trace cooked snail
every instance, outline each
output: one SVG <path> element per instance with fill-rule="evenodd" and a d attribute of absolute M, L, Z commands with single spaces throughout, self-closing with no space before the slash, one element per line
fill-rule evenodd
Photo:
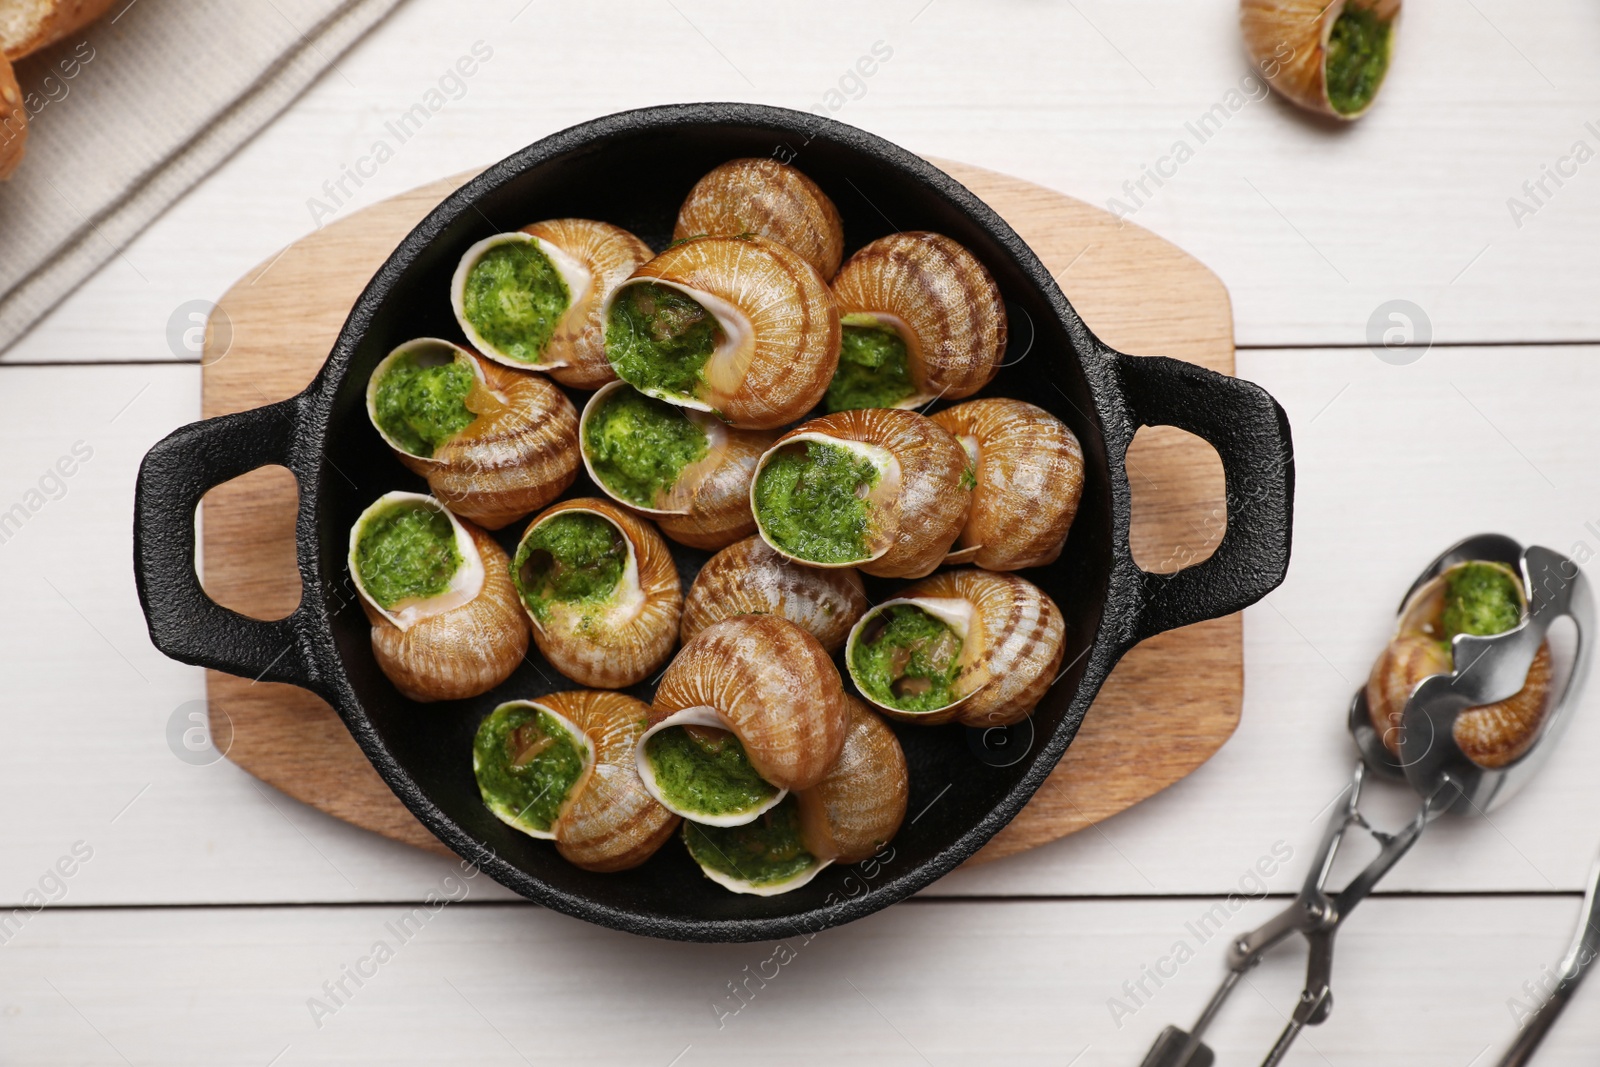
<path fill-rule="evenodd" d="M 852 626 L 869 605 L 859 574 L 852 568 L 821 569 L 793 563 L 775 551 L 759 537 L 753 536 L 724 548 L 703 565 L 686 596 L 680 630 L 684 644 L 708 626 L 723 619 L 742 614 L 764 614 L 782 617 L 800 626 L 818 640 L 830 655 L 841 650 Z"/>
<path fill-rule="evenodd" d="M 918 578 L 936 569 L 967 521 L 972 484 L 967 455 L 952 435 L 917 412 L 892 409 L 847 410 L 815 419 L 784 435 L 760 458 L 750 500 L 761 537 L 779 553 L 805 564 L 826 567 L 855 565 L 870 575 Z"/>
<path fill-rule="evenodd" d="M 834 204 L 811 179 L 792 167 L 769 158 L 734 159 L 717 167 L 696 182 L 680 209 L 673 235 L 675 241 L 700 235 L 731 236 L 758 234 L 794 250 L 825 278 L 831 278 L 839 267 L 843 249 L 842 221 Z"/>
<path fill-rule="evenodd" d="M 403 464 L 426 479 L 433 494 L 458 514 L 495 530 L 549 503 L 573 483 L 579 464 L 576 409 L 560 390 L 542 375 L 507 370 L 445 340 L 422 338 L 398 346 L 376 367 L 368 383 L 366 400 L 369 419 Z"/>
<path fill-rule="evenodd" d="M 1388 70 L 1401 0 L 1241 0 L 1241 26 L 1249 57 L 1272 86 L 1297 106 L 1346 121 L 1358 118 L 1370 108 Z"/>
<path fill-rule="evenodd" d="M 748 498 L 757 459 L 776 437 L 774 432 L 733 429 L 705 412 L 681 408 L 646 395 L 621 381 L 602 387 L 585 406 L 578 429 L 583 460 L 590 476 L 609 497 L 652 517 L 667 536 L 689 546 L 714 551 L 754 532 L 755 524 Z"/>
<path fill-rule="evenodd" d="M 1033 404 L 1009 398 L 988 398 L 968 402 L 934 414 L 933 420 L 959 440 L 972 462 L 975 480 L 970 514 L 948 562 L 972 562 L 988 570 L 1013 570 L 1049 564 L 1059 557 L 1078 507 L 1084 479 L 1083 453 L 1076 437 L 1062 421 Z"/>
<path fill-rule="evenodd" d="M 744 615 L 710 625 L 684 646 L 663 675 L 651 712 L 651 725 L 636 748 L 639 773 L 647 789 L 669 809 L 696 822 L 724 826 L 747 824 L 780 803 L 787 791 L 809 788 L 821 781 L 842 751 L 848 710 L 838 671 L 818 641 L 794 624 L 775 616 Z"/>
<path fill-rule="evenodd" d="M 846 662 L 852 679 L 865 698 L 892 718 L 932 725 L 955 720 L 972 727 L 1007 725 L 1027 717 L 1054 681 L 1063 655 L 1064 622 L 1058 607 L 1042 590 L 1014 574 L 965 569 L 943 572 L 907 588 L 899 597 L 873 608 L 854 626 L 846 647 Z"/>
<path fill-rule="evenodd" d="M 351 531 L 348 566 L 370 624 L 373 652 L 381 669 L 402 694 L 415 701 L 462 699 L 482 694 L 508 678 L 527 653 L 528 627 L 517 606 L 504 552 L 488 534 L 458 518 L 431 496 L 393 491 L 379 498 L 361 514 Z"/>
<path fill-rule="evenodd" d="M 923 230 L 886 235 L 857 251 L 833 279 L 832 288 L 839 305 L 842 331 L 839 365 L 825 396 L 828 411 L 880 407 L 917 407 L 938 398 L 957 399 L 971 395 L 988 383 L 999 369 L 1006 349 L 1007 319 L 1000 293 L 988 271 L 967 249 L 948 237 Z"/>
<path fill-rule="evenodd" d="M 647 860 L 671 834 L 679 821 L 645 791 L 635 768 L 634 748 L 647 723 L 649 706 L 624 694 L 607 691 L 571 691 L 528 700 L 510 701 L 495 708 L 480 724 L 473 747 L 473 769 L 485 804 L 499 819 L 533 837 L 554 840 L 561 855 L 584 870 L 607 872 L 631 868 Z"/>
<path fill-rule="evenodd" d="M 533 625 L 533 640 L 553 667 L 583 686 L 617 689 L 646 679 L 666 661 L 675 643 L 682 603 L 680 580 L 668 547 L 653 528 L 616 504 L 596 498 L 577 498 L 557 504 L 534 518 L 522 536 L 510 566 L 511 579 Z"/>
<path fill-rule="evenodd" d="M 460 260 L 452 281 L 451 299 L 456 318 L 469 341 L 489 358 L 512 367 L 540 369 L 570 387 L 591 389 L 615 378 L 605 357 L 602 306 L 612 290 L 652 256 L 649 247 L 623 228 L 595 220 L 564 218 L 539 222 L 514 232 L 493 235 L 471 246 Z"/>
<path fill-rule="evenodd" d="M 1521 578 L 1504 564 L 1472 560 L 1450 568 L 1420 588 L 1405 605 L 1394 637 L 1376 662 L 1365 689 L 1371 722 L 1392 754 L 1399 756 L 1404 709 L 1417 685 L 1430 675 L 1450 673 L 1454 668 L 1451 643 L 1457 634 L 1495 635 L 1519 625 L 1528 608 Z M 1548 643 L 1542 644 L 1532 661 L 1524 688 L 1506 700 L 1461 711 L 1451 729 L 1456 743 L 1466 757 L 1491 770 L 1506 766 L 1524 754 L 1536 740 L 1548 709 L 1552 668 Z"/>
<path fill-rule="evenodd" d="M 641 267 L 609 296 L 605 310 L 607 354 L 617 375 L 644 393 L 680 406 L 711 412 L 741 429 L 773 429 L 801 417 L 821 400 L 836 367 L 839 349 L 839 319 L 834 299 L 820 275 L 794 251 L 760 236 L 694 238 L 673 246 Z"/>

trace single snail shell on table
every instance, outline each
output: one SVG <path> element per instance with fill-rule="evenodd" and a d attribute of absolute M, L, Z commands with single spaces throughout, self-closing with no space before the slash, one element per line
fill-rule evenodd
<path fill-rule="evenodd" d="M 1058 607 L 1042 590 L 1015 574 L 965 569 L 939 573 L 904 590 L 900 597 L 872 608 L 855 626 L 847 643 L 846 660 L 850 675 L 863 696 L 886 715 L 904 721 L 935 725 L 955 720 L 972 727 L 1004 726 L 1027 717 L 1055 680 L 1063 656 L 1064 622 Z"/>
<path fill-rule="evenodd" d="M 578 426 L 583 462 L 593 482 L 612 499 L 651 517 L 666 536 L 692 547 L 714 551 L 754 532 L 755 524 L 749 503 L 749 490 L 758 458 L 775 440 L 776 432 L 733 429 L 705 412 L 675 406 L 638 392 L 626 383 L 616 382 L 599 389 L 585 406 Z"/>
<path fill-rule="evenodd" d="M 852 864 L 870 858 L 894 837 L 903 820 L 908 802 L 909 782 L 905 755 L 892 729 L 861 700 L 847 696 L 850 715 L 842 754 L 820 783 L 797 794 L 803 840 L 808 851 L 820 859 Z"/>
<path fill-rule="evenodd" d="M 637 740 L 647 725 L 648 705 L 624 694 L 608 691 L 578 690 L 501 704 L 479 726 L 474 745 L 474 770 L 485 805 L 502 821 L 534 837 L 553 840 L 562 857 L 584 869 L 601 873 L 636 867 L 650 857 L 677 827 L 678 819 L 649 796 L 637 774 L 633 755 Z"/>
<path fill-rule="evenodd" d="M 641 267 L 609 296 L 605 312 L 607 354 L 617 375 L 644 393 L 680 406 L 711 412 L 738 429 L 774 429 L 801 417 L 821 400 L 837 365 L 840 339 L 838 310 L 824 279 L 795 252 L 764 237 L 697 237 L 673 246 Z"/>
<path fill-rule="evenodd" d="M 935 414 L 932 420 L 956 437 L 970 458 L 975 478 L 970 514 L 948 562 L 972 562 L 988 570 L 1014 570 L 1051 564 L 1059 557 L 1079 505 L 1085 474 L 1081 445 L 1070 429 L 1054 415 L 1030 403 L 1009 398 L 987 398 L 964 403 Z"/>
<path fill-rule="evenodd" d="M 919 407 L 935 399 L 961 399 L 978 391 L 996 375 L 1006 350 L 1007 318 L 1000 292 L 989 272 L 967 249 L 948 237 L 927 231 L 904 231 L 877 239 L 855 253 L 831 282 L 841 315 L 842 341 L 839 368 L 826 396 L 829 411 L 866 407 Z"/>
<path fill-rule="evenodd" d="M 458 514 L 491 529 L 500 528 L 556 499 L 574 481 L 579 464 L 576 410 L 560 389 L 542 375 L 508 370 L 450 342 L 423 337 L 398 346 L 375 369 L 368 383 L 366 402 L 370 421 L 403 464 L 427 480 L 434 496 Z"/>
<path fill-rule="evenodd" d="M 472 245 L 462 257 L 452 280 L 451 301 L 458 322 L 469 341 L 490 359 L 514 368 L 542 370 L 569 387 L 591 389 L 615 379 L 605 355 L 603 305 L 612 290 L 652 256 L 649 247 L 628 231 L 611 224 L 587 219 L 564 218 L 537 222 L 518 231 L 493 235 Z"/>
<path fill-rule="evenodd" d="M 1454 667 L 1451 643 L 1456 633 L 1471 632 L 1487 635 L 1512 629 L 1526 612 L 1526 598 L 1520 577 L 1502 564 L 1471 560 L 1450 568 L 1418 589 L 1403 608 L 1396 633 L 1377 660 L 1366 684 L 1365 695 L 1372 724 L 1390 753 L 1399 757 L 1404 709 L 1417 685 L 1431 675 L 1451 673 Z M 1466 709 L 1455 718 L 1451 734 L 1465 756 L 1490 770 L 1506 766 L 1527 752 L 1538 736 L 1549 708 L 1552 662 L 1547 641 L 1535 653 L 1523 688 L 1505 701 Z M 1459 606 L 1453 619 L 1450 608 L 1465 596 L 1457 582 L 1472 582 L 1485 593 L 1480 605 L 1498 590 L 1503 604 L 1496 617 L 1474 623 Z M 1468 621 L 1464 629 L 1456 621 Z"/>
<path fill-rule="evenodd" d="M 525 657 L 529 634 L 509 575 L 507 555 L 486 532 L 458 518 L 435 499 L 421 494 L 391 491 L 363 511 L 351 531 L 348 566 L 371 626 L 372 648 L 380 668 L 403 695 L 420 702 L 469 698 L 488 691 L 508 678 Z"/>
<path fill-rule="evenodd" d="M 728 161 L 709 172 L 694 185 L 679 211 L 673 235 L 675 242 L 699 235 L 730 236 L 757 234 L 792 249 L 828 279 L 839 269 L 843 250 L 842 220 L 834 204 L 811 179 L 793 167 L 769 158 L 745 158 Z"/>
<path fill-rule="evenodd" d="M 536 516 L 525 530 L 510 566 L 511 580 L 533 626 L 533 638 L 541 653 L 558 671 L 584 686 L 616 689 L 643 681 L 665 663 L 675 643 L 682 603 L 680 579 L 667 545 L 650 525 L 614 503 L 596 498 L 576 498 L 559 503 Z"/>
<path fill-rule="evenodd" d="M 953 435 L 917 412 L 895 409 L 846 410 L 810 421 L 784 435 L 760 459 L 751 492 L 751 506 L 762 538 L 783 556 L 814 567 L 856 566 L 867 575 L 918 578 L 938 568 L 967 520 L 972 496 L 968 457 Z"/>
<path fill-rule="evenodd" d="M 1341 120 L 1354 120 L 1366 112 L 1375 100 L 1389 66 L 1401 3 L 1395 0 L 1241 0 L 1241 26 L 1249 58 L 1270 84 L 1299 107 Z"/>
<path fill-rule="evenodd" d="M 815 637 L 830 655 L 842 649 L 851 628 L 869 605 L 859 574 L 852 568 L 821 569 L 794 563 L 774 550 L 756 535 L 727 546 L 703 565 L 686 596 L 679 634 L 685 644 L 708 626 L 723 619 L 745 614 L 773 615 L 788 619 Z"/>
<path fill-rule="evenodd" d="M 647 789 L 669 809 L 701 824 L 724 826 L 747 824 L 781 803 L 786 792 L 810 788 L 822 780 L 841 752 L 848 717 L 842 681 L 831 659 L 816 639 L 794 624 L 773 615 L 742 615 L 712 624 L 685 645 L 664 673 L 651 708 L 651 725 L 636 748 L 639 771 Z"/>

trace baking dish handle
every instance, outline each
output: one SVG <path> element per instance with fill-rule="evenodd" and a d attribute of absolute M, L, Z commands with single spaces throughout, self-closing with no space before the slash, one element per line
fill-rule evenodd
<path fill-rule="evenodd" d="M 1261 599 L 1282 581 L 1290 558 L 1294 477 L 1292 442 L 1287 417 L 1275 400 L 1260 386 L 1183 361 L 1153 356 L 1118 355 L 1115 364 L 1134 429 L 1144 425 L 1171 425 L 1194 434 L 1211 444 L 1220 457 L 1225 476 L 1226 531 L 1211 557 L 1169 575 L 1139 570 L 1124 544 L 1125 562 L 1139 577 L 1141 601 L 1129 635 L 1129 645 L 1158 633 L 1235 612 Z"/>
<path fill-rule="evenodd" d="M 186 425 L 157 443 L 144 457 L 137 479 L 134 526 L 134 560 L 137 589 L 153 644 L 166 655 L 180 661 L 259 680 L 285 682 L 316 689 L 317 677 L 298 625 L 310 597 L 288 617 L 273 621 L 256 620 L 221 606 L 204 593 L 196 568 L 196 507 L 209 489 L 262 466 L 280 464 L 302 479 L 292 460 L 299 433 L 299 397 L 276 404 Z"/>

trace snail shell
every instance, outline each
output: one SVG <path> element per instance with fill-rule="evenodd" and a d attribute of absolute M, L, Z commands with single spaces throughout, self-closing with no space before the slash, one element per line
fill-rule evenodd
<path fill-rule="evenodd" d="M 757 460 L 776 438 L 773 432 L 734 429 L 707 413 L 691 409 L 669 408 L 705 434 L 705 454 L 679 471 L 674 482 L 647 504 L 614 489 L 596 466 L 591 431 L 597 428 L 598 415 L 612 399 L 634 390 L 624 382 L 615 382 L 598 390 L 586 405 L 580 420 L 578 438 L 585 466 L 594 483 L 611 498 L 632 509 L 650 516 L 663 533 L 680 543 L 712 552 L 754 532 L 755 522 L 749 505 L 749 491 Z M 623 440 L 622 446 L 632 452 L 646 446 Z"/>
<path fill-rule="evenodd" d="M 812 634 L 830 655 L 842 649 L 851 627 L 869 605 L 859 574 L 852 568 L 821 569 L 796 564 L 783 557 L 758 537 L 749 537 L 720 551 L 702 566 L 685 599 L 680 635 L 685 644 L 711 624 L 736 615 L 751 614 L 781 616 Z"/>
<path fill-rule="evenodd" d="M 453 515 L 437 501 L 423 494 L 392 492 L 381 497 L 364 511 L 350 532 L 349 569 L 371 627 L 371 643 L 378 666 L 404 696 L 419 702 L 459 699 L 480 695 L 506 680 L 526 655 L 528 634 L 509 575 L 507 555 L 487 533 Z M 358 545 L 367 526 L 397 506 L 429 508 L 449 518 L 461 563 L 444 593 L 425 599 L 404 600 L 385 607 L 371 594 L 358 562 Z"/>
<path fill-rule="evenodd" d="M 684 820 L 682 834 L 686 849 L 708 878 L 735 893 L 768 897 L 788 892 L 807 884 L 833 861 L 812 855 L 806 848 L 798 797 L 786 794 L 783 801 L 761 815 L 759 825 L 754 821 L 721 828 Z"/>
<path fill-rule="evenodd" d="M 28 112 L 11 64 L 4 55 L 0 55 L 0 180 L 8 179 L 24 156 L 28 132 Z"/>
<path fill-rule="evenodd" d="M 816 639 L 796 625 L 776 616 L 746 615 L 723 620 L 704 629 L 683 647 L 664 673 L 651 710 L 652 728 L 684 709 L 707 709 L 740 740 L 751 765 L 764 780 L 783 790 L 802 790 L 819 783 L 842 751 L 847 719 L 847 706 L 841 680 L 832 660 Z"/>
<path fill-rule="evenodd" d="M 481 740 L 495 716 L 520 707 L 541 710 L 555 718 L 585 749 L 585 766 L 560 802 L 559 816 L 546 828 L 528 825 L 520 794 L 516 806 L 506 804 L 507 798 L 492 795 L 480 765 L 485 757 L 507 759 L 510 754 L 480 751 L 484 746 L 475 746 L 474 765 L 487 806 L 503 821 L 533 836 L 554 840 L 562 857 L 585 870 L 609 872 L 631 868 L 647 860 L 675 829 L 679 820 L 651 797 L 638 777 L 634 762 L 634 748 L 648 721 L 648 705 L 624 694 L 608 691 L 575 690 L 499 706 L 479 730 Z"/>
<path fill-rule="evenodd" d="M 577 411 L 561 390 L 541 375 L 505 369 L 445 340 L 423 337 L 398 346 L 375 369 L 367 387 L 367 411 L 372 424 L 404 465 L 427 480 L 433 494 L 458 514 L 491 529 L 498 529 L 554 500 L 573 483 L 579 464 Z M 475 383 L 463 402 L 474 421 L 437 445 L 430 455 L 419 455 L 379 423 L 378 405 L 381 380 L 404 360 L 427 366 L 454 362 L 471 368 Z"/>
<path fill-rule="evenodd" d="M 975 393 L 992 379 L 1003 361 L 1007 337 L 1007 318 L 1000 292 L 989 272 L 966 248 L 948 237 L 928 231 L 905 231 L 879 238 L 855 252 L 831 283 L 845 327 L 878 326 L 891 328 L 903 340 L 913 392 L 894 406 L 915 408 L 937 398 L 960 399 Z"/>
<path fill-rule="evenodd" d="M 901 597 L 876 606 L 856 624 L 847 643 L 846 660 L 852 679 L 865 698 L 893 719 L 932 725 L 956 720 L 968 726 L 987 727 L 1011 724 L 1027 717 L 1054 681 L 1063 655 L 1064 619 L 1051 598 L 1031 583 L 1015 574 L 966 569 L 939 573 L 904 590 Z M 859 645 L 872 640 L 871 630 L 881 614 L 900 605 L 912 605 L 944 623 L 962 642 L 949 703 L 923 711 L 907 711 L 876 695 L 866 683 L 858 659 Z"/>
<path fill-rule="evenodd" d="M 1010 397 L 974 400 L 939 412 L 931 419 L 958 439 L 972 461 L 976 479 L 970 515 L 956 543 L 958 559 L 991 570 L 1013 570 L 1049 564 L 1059 558 L 1080 501 L 1085 472 L 1082 449 L 1075 435 L 1063 422 L 1037 406 Z"/>
<path fill-rule="evenodd" d="M 682 603 L 680 580 L 668 546 L 649 524 L 609 501 L 596 498 L 575 498 L 555 505 L 534 518 L 524 532 L 510 569 L 515 589 L 531 621 L 535 644 L 552 666 L 581 685 L 599 688 L 620 688 L 645 680 L 667 660 L 675 642 Z M 621 540 L 624 557 L 615 587 L 603 597 L 566 601 L 552 598 L 541 621 L 529 589 L 533 549 L 528 542 L 538 529 L 556 517 L 569 514 L 592 515 L 610 526 Z"/>
<path fill-rule="evenodd" d="M 675 242 L 699 235 L 732 236 L 759 234 L 793 250 L 827 279 L 838 270 L 843 250 L 842 220 L 834 204 L 810 178 L 791 166 L 769 158 L 734 159 L 715 168 L 696 183 L 681 206 L 673 234 Z"/>
<path fill-rule="evenodd" d="M 569 387 L 591 389 L 616 378 L 604 353 L 604 302 L 613 289 L 652 256 L 649 247 L 632 233 L 609 223 L 586 219 L 564 218 L 534 223 L 516 232 L 497 234 L 473 244 L 463 256 L 452 279 L 451 300 L 457 321 L 469 341 L 490 359 L 518 369 L 540 369 Z M 466 289 L 473 270 L 486 254 L 507 246 L 520 246 L 540 253 L 559 276 L 567 291 L 565 307 L 554 315 L 539 317 L 523 331 L 514 331 L 515 342 L 496 334 L 500 343 L 486 338 L 469 318 Z M 511 310 L 529 315 L 524 301 L 511 301 Z"/>
<path fill-rule="evenodd" d="M 837 366 L 840 339 L 839 316 L 831 291 L 816 270 L 790 249 L 760 236 L 694 238 L 673 246 L 641 267 L 606 299 L 607 351 L 615 371 L 641 391 L 678 405 L 713 412 L 738 429 L 774 429 L 801 417 L 821 400 Z M 719 338 L 688 393 L 662 387 L 647 380 L 652 368 L 647 362 L 629 362 L 628 326 L 612 310 L 632 287 L 652 283 L 675 290 L 690 298 L 715 319 Z"/>
<path fill-rule="evenodd" d="M 954 437 L 927 417 L 911 411 L 895 409 L 846 410 L 810 421 L 784 435 L 760 458 L 750 500 L 760 534 L 778 553 L 810 566 L 854 566 L 873 576 L 917 578 L 931 573 L 941 563 L 967 521 L 972 495 L 965 479 L 968 457 Z M 832 503 L 848 508 L 852 497 L 863 501 L 864 526 L 860 538 L 860 554 L 851 558 L 823 558 L 823 553 L 811 550 L 812 559 L 798 553 L 810 550 L 784 535 L 783 519 L 771 501 L 763 508 L 764 485 L 762 475 L 785 450 L 811 442 L 847 449 L 874 468 L 874 482 L 864 481 Z"/>
<path fill-rule="evenodd" d="M 1273 87 L 1297 106 L 1341 120 L 1354 120 L 1366 112 L 1375 100 L 1388 66 L 1401 5 L 1400 0 L 1241 0 L 1241 28 L 1249 58 Z M 1337 64 L 1347 30 L 1359 31 L 1365 28 L 1380 35 L 1371 84 L 1352 87 L 1334 84 L 1331 96 L 1328 68 L 1331 55 Z M 1345 15 L 1351 17 L 1344 28 L 1336 29 Z"/>
<path fill-rule="evenodd" d="M 1404 709 L 1417 685 L 1430 676 L 1451 673 L 1454 668 L 1452 648 L 1444 642 L 1441 622 L 1449 576 L 1464 563 L 1435 577 L 1415 592 L 1402 611 L 1396 634 L 1378 657 L 1364 691 L 1372 724 L 1390 753 L 1399 757 Z M 1551 653 L 1547 641 L 1536 652 L 1522 689 L 1506 700 L 1463 710 L 1454 721 L 1451 735 L 1465 756 L 1490 770 L 1504 767 L 1526 753 L 1536 740 L 1548 709 L 1552 671 Z M 1515 584 L 1522 597 L 1520 576 Z M 1525 598 L 1519 606 L 1526 612 Z"/>
<path fill-rule="evenodd" d="M 850 714 L 842 754 L 820 783 L 797 794 L 803 840 L 808 851 L 819 859 L 855 864 L 874 855 L 897 833 L 906 812 L 909 789 L 908 771 L 904 753 L 893 731 L 859 699 L 846 696 Z"/>

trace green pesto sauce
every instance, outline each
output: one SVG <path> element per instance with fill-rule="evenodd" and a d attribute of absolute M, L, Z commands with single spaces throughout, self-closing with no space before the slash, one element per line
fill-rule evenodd
<path fill-rule="evenodd" d="M 564 512 L 539 525 L 519 546 L 511 572 L 522 599 L 537 619 L 545 621 L 553 604 L 581 604 L 603 601 L 615 590 L 626 564 L 627 542 L 611 522 L 590 513 Z"/>
<path fill-rule="evenodd" d="M 585 748 L 560 722 L 544 710 L 521 705 L 499 707 L 480 723 L 473 749 L 474 772 L 486 806 L 513 824 L 547 832 L 555 821 L 572 788 L 584 771 Z"/>
<path fill-rule="evenodd" d="M 464 316 L 483 340 L 505 356 L 528 364 L 538 363 L 561 318 L 571 304 L 571 295 L 558 270 L 536 243 L 518 241 L 495 246 L 486 251 L 468 271 L 463 298 Z"/>
<path fill-rule="evenodd" d="M 879 473 L 872 463 L 844 447 L 816 441 L 803 441 L 778 453 L 766 464 L 755 481 L 754 505 L 766 534 L 780 549 L 798 558 L 817 563 L 832 564 L 855 562 L 868 556 L 867 540 L 869 532 L 867 492 L 878 483 Z"/>
<path fill-rule="evenodd" d="M 1333 108 L 1341 114 L 1353 114 L 1369 104 L 1381 84 L 1389 61 L 1391 24 L 1380 20 L 1369 8 L 1347 7 L 1336 21 L 1330 36 L 1325 64 L 1325 75 L 1328 95 Z"/>
<path fill-rule="evenodd" d="M 707 815 L 729 815 L 747 811 L 776 795 L 778 789 L 760 777 L 751 765 L 739 740 L 729 731 L 715 731 L 712 738 L 674 726 L 659 730 L 645 744 L 645 754 L 655 775 L 657 789 L 674 807 Z"/>
<path fill-rule="evenodd" d="M 1484 562 L 1470 562 L 1452 572 L 1447 579 L 1441 623 L 1446 643 L 1458 634 L 1490 636 L 1512 629 L 1521 621 L 1520 581 L 1502 565 Z"/>
<path fill-rule="evenodd" d="M 357 540 L 356 563 L 363 589 L 382 607 L 388 609 L 405 600 L 427 598 L 443 593 L 463 561 L 456 544 L 454 528 L 446 514 L 425 505 L 399 504 L 384 511 L 368 521 Z"/>
<path fill-rule="evenodd" d="M 706 435 L 681 409 L 628 388 L 619 388 L 588 418 L 585 429 L 584 447 L 595 473 L 608 489 L 636 506 L 651 507 L 675 485 L 684 468 L 704 457 L 708 446 Z"/>
<path fill-rule="evenodd" d="M 408 352 L 393 360 L 378 383 L 375 399 L 375 414 L 378 425 L 388 437 L 411 455 L 430 458 L 439 446 L 473 422 L 477 416 L 466 407 L 465 400 L 474 385 L 474 374 L 466 363 L 457 361 L 429 366 L 419 365 L 416 352 Z"/>
<path fill-rule="evenodd" d="M 967 466 L 963 470 L 960 480 L 961 488 L 971 491 L 977 486 L 977 478 L 975 469 L 971 466 Z"/>
<path fill-rule="evenodd" d="M 841 346 L 838 368 L 828 388 L 825 400 L 827 411 L 893 407 L 916 392 L 910 373 L 906 345 L 903 338 L 892 328 L 874 325 L 843 325 L 841 332 Z"/>
<path fill-rule="evenodd" d="M 866 694 L 884 705 L 912 712 L 929 711 L 944 707 L 958 699 L 953 689 L 961 669 L 960 659 L 963 641 L 947 624 L 912 604 L 891 605 L 864 629 L 852 652 L 851 664 L 855 679 Z"/>
<path fill-rule="evenodd" d="M 683 832 L 684 841 L 693 859 L 701 865 L 757 886 L 764 886 L 785 882 L 805 872 L 818 862 L 806 849 L 802 841 L 797 799 L 792 795 L 750 823 L 733 827 L 712 827 L 685 821 Z"/>
<path fill-rule="evenodd" d="M 613 302 L 607 325 L 605 340 L 607 356 L 620 378 L 641 389 L 654 390 L 681 397 L 695 397 L 703 382 L 702 370 L 724 335 L 714 316 L 693 299 L 675 289 L 653 283 L 642 283 L 625 287 Z"/>

